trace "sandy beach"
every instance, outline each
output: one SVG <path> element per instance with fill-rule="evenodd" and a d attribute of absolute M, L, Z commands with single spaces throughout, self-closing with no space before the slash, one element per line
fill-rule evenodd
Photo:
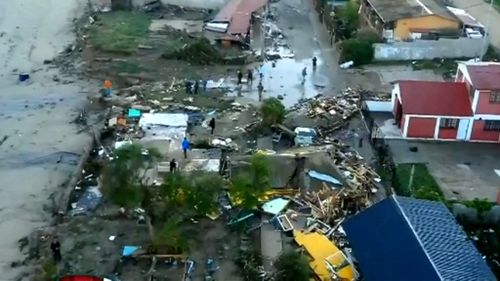
<path fill-rule="evenodd" d="M 51 219 L 49 196 L 63 185 L 75 168 L 75 163 L 85 144 L 91 140 L 90 136 L 86 133 L 77 134 L 77 127 L 71 123 L 85 103 L 87 93 L 94 90 L 88 81 L 80 81 L 74 77 L 67 77 L 52 66 L 44 65 L 44 60 L 51 60 L 73 41 L 72 24 L 73 19 L 82 15 L 87 1 L 79 0 L 18 0 L 14 1 L 0 1 L 0 179 L 0 257 L 0 280 L 14 280 L 22 268 L 11 269 L 10 262 L 24 259 L 18 249 L 17 240 L 29 234 L 33 229 L 49 224 Z M 31 84 L 18 84 L 18 72 L 26 72 L 30 74 Z M 53 79 L 54 75 L 61 79 Z"/>

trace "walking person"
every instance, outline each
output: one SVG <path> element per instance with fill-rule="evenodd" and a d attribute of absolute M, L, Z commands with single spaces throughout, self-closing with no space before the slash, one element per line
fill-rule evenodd
<path fill-rule="evenodd" d="M 306 77 L 307 73 L 307 67 L 304 67 L 302 71 L 302 81 L 301 83 L 302 85 L 305 84 Z"/>
<path fill-rule="evenodd" d="M 215 125 L 215 118 L 211 118 L 211 120 L 209 122 L 209 126 L 211 129 L 211 135 L 215 134 L 214 133 Z"/>
<path fill-rule="evenodd" d="M 183 154 L 184 152 L 184 157 L 186 160 L 187 156 L 187 152 L 190 148 L 190 143 L 188 139 L 186 138 L 188 137 L 184 137 L 182 144 Z"/>
<path fill-rule="evenodd" d="M 56 263 L 60 261 L 62 258 L 61 253 L 61 249 L 60 251 L 61 246 L 57 236 L 54 236 L 53 240 L 51 242 L 50 246 L 53 256 L 53 258 Z"/>
<path fill-rule="evenodd" d="M 237 83 L 239 86 L 242 82 L 243 75 L 241 71 L 239 70 L 238 71 L 237 76 L 238 80 Z"/>
<path fill-rule="evenodd" d="M 253 72 L 250 68 L 249 70 L 248 68 L 247 75 L 248 84 L 252 84 L 253 82 Z"/>
<path fill-rule="evenodd" d="M 176 172 L 177 170 L 177 163 L 175 159 L 176 158 L 172 158 L 172 160 L 170 162 L 170 168 L 169 170 L 171 174 L 172 172 L 172 174 Z"/>
<path fill-rule="evenodd" d="M 103 84 L 103 87 L 105 91 L 105 95 L 108 97 L 111 96 L 112 90 L 112 82 L 110 80 L 106 79 Z"/>
<path fill-rule="evenodd" d="M 259 83 L 257 87 L 258 91 L 259 99 L 259 101 L 262 101 L 262 95 L 264 88 L 261 81 L 259 81 Z"/>
<path fill-rule="evenodd" d="M 199 82 L 197 79 L 194 84 L 194 94 L 198 94 L 199 88 Z"/>

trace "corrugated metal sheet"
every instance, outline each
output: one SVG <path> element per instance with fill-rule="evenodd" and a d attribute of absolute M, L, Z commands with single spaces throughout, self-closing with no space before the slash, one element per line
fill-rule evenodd
<path fill-rule="evenodd" d="M 268 0 L 231 0 L 228 4 L 221 9 L 212 22 L 226 22 L 230 24 L 226 33 L 233 34 L 246 34 L 250 26 L 251 15 L 256 11 L 262 8 L 267 4 Z"/>
<path fill-rule="evenodd" d="M 354 254 L 358 262 L 363 279 L 367 281 L 392 280 L 419 281 L 491 281 L 496 279 L 491 271 L 463 230 L 457 223 L 448 209 L 442 203 L 403 197 L 391 196 L 359 214 L 346 221 L 343 225 Z"/>

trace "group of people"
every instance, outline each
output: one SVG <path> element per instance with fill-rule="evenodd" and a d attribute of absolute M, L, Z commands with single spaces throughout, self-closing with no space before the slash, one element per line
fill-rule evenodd
<path fill-rule="evenodd" d="M 200 82 L 199 80 L 195 80 L 194 84 L 192 81 L 186 79 L 185 84 L 185 90 L 186 94 L 199 94 Z M 207 80 L 202 80 L 202 83 L 203 91 L 206 91 L 208 82 Z"/>

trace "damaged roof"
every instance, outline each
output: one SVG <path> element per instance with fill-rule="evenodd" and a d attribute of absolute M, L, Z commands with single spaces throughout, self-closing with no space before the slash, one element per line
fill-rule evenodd
<path fill-rule="evenodd" d="M 406 81 L 397 81 L 400 89 L 400 95 L 403 112 L 405 114 L 428 115 L 453 116 L 473 116 L 471 103 L 466 84 L 461 82 L 422 81 Z"/>
<path fill-rule="evenodd" d="M 496 280 L 491 270 L 475 247 L 445 205 L 439 202 L 397 196 L 393 195 L 349 219 L 342 224 L 365 281 L 394 280 L 417 281 L 485 281 Z"/>
<path fill-rule="evenodd" d="M 247 33 L 250 26 L 251 15 L 255 12 L 263 7 L 267 4 L 268 0 L 230 0 L 219 12 L 211 22 L 224 22 L 229 24 L 227 31 L 228 34 L 243 34 Z"/>
<path fill-rule="evenodd" d="M 458 21 L 454 14 L 443 5 L 432 0 L 367 0 L 370 5 L 384 22 L 387 23 L 396 20 L 406 18 L 412 18 L 424 16 L 435 15 L 449 19 Z"/>

